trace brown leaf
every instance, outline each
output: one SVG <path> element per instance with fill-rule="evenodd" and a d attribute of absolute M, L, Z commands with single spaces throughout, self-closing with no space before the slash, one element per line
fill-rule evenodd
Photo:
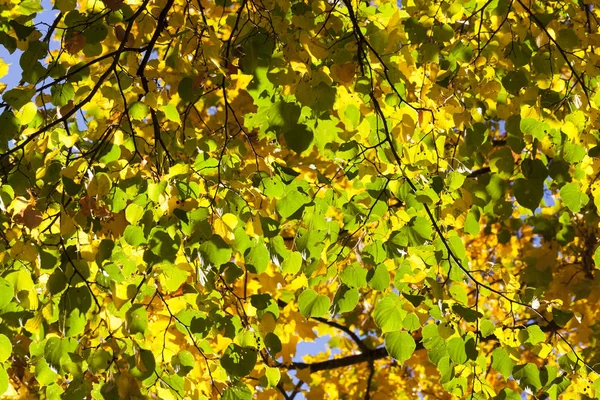
<path fill-rule="evenodd" d="M 120 25 L 117 25 L 115 28 L 115 32 L 116 38 L 120 41 L 122 41 L 125 37 L 126 32 L 124 28 Z"/>
<path fill-rule="evenodd" d="M 64 43 L 64 49 L 69 53 L 73 55 L 81 51 L 84 47 L 86 43 L 86 38 L 80 32 L 75 31 L 71 35 Z"/>
<path fill-rule="evenodd" d="M 237 66 L 230 62 L 227 63 L 227 68 L 228 76 L 233 75 L 238 73 L 238 69 Z"/>
<path fill-rule="evenodd" d="M 121 7 L 124 1 L 125 0 L 103 0 L 103 2 L 107 8 L 108 8 L 113 11 L 117 11 L 120 10 Z"/>
<path fill-rule="evenodd" d="M 74 102 L 71 100 L 69 100 L 68 103 L 59 109 L 60 116 L 64 116 L 65 115 L 72 110 L 74 106 Z"/>
<path fill-rule="evenodd" d="M 23 210 L 21 214 L 23 223 L 27 228 L 32 229 L 38 227 L 41 223 L 43 218 L 41 212 L 35 209 L 30 205 Z"/>
<path fill-rule="evenodd" d="M 117 25 L 115 28 L 115 34 L 118 40 L 122 42 L 125 39 L 126 31 L 121 25 Z M 133 35 L 131 32 L 127 35 L 126 46 L 131 48 L 134 44 L 135 40 Z"/>

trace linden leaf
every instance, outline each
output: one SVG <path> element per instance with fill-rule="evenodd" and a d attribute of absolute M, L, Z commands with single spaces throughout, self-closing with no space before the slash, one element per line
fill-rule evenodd
<path fill-rule="evenodd" d="M 561 198 L 570 211 L 577 213 L 588 203 L 589 197 L 584 193 L 580 189 L 579 185 L 573 182 L 565 184 L 561 189 L 560 194 Z"/>
<path fill-rule="evenodd" d="M 145 334 L 148 326 L 148 314 L 145 307 L 137 305 L 130 309 L 127 313 L 127 328 L 130 334 L 136 334 L 138 333 Z"/>
<path fill-rule="evenodd" d="M 533 211 L 538 207 L 543 197 L 543 182 L 540 180 L 527 180 L 520 178 L 513 182 L 513 189 L 514 195 L 519 204 Z"/>
<path fill-rule="evenodd" d="M 388 294 L 379 301 L 375 307 L 373 316 L 376 324 L 381 329 L 383 333 L 389 332 L 401 329 L 403 320 L 407 313 L 402 307 L 403 303 L 397 295 L 393 293 Z"/>
<path fill-rule="evenodd" d="M 290 191 L 284 198 L 277 202 L 276 207 L 278 214 L 284 219 L 289 219 L 306 205 L 311 202 L 311 198 L 307 195 L 299 191 Z"/>
<path fill-rule="evenodd" d="M 167 104 L 163 106 L 163 112 L 164 112 L 167 119 L 181 125 L 181 119 L 176 107 L 172 104 Z"/>
<path fill-rule="evenodd" d="M 0 309 L 2 309 L 10 303 L 14 296 L 14 288 L 11 282 L 1 277 L 0 278 Z"/>
<path fill-rule="evenodd" d="M 5 335 L 4 334 L 0 334 L 0 362 L 5 362 L 10 356 L 12 352 L 12 345 L 9 338 Z"/>
<path fill-rule="evenodd" d="M 330 305 L 330 300 L 328 296 L 319 294 L 312 289 L 308 289 L 303 291 L 301 295 L 298 298 L 298 305 L 300 313 L 306 318 L 311 317 L 321 317 L 325 315 L 329 309 Z"/>
<path fill-rule="evenodd" d="M 227 348 L 223 356 L 220 361 L 222 367 L 226 370 L 228 374 L 237 377 L 241 377 L 246 376 L 252 372 L 257 361 L 258 351 L 252 348 L 244 347 L 234 344 L 230 344 Z"/>
<path fill-rule="evenodd" d="M 405 362 L 411 357 L 416 348 L 416 344 L 413 338 L 409 333 L 402 331 L 398 332 L 390 332 L 385 335 L 385 347 L 390 356 L 394 358 L 403 364 Z"/>

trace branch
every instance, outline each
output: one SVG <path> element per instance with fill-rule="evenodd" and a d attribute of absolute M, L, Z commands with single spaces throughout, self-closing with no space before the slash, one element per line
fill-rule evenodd
<path fill-rule="evenodd" d="M 575 69 L 569 60 L 566 52 L 559 44 L 555 38 L 549 33 L 544 24 L 533 12 L 533 11 L 520 0 L 516 0 L 523 8 L 529 15 L 532 21 L 547 35 L 549 39 L 556 47 L 565 61 L 571 71 L 575 77 L 577 83 L 579 82 L 589 103 L 589 90 L 585 84 L 583 77 L 583 73 L 579 74 Z"/>
<path fill-rule="evenodd" d="M 109 75 L 113 72 L 119 60 L 121 53 L 125 51 L 127 38 L 132 29 L 136 19 L 146 7 L 150 0 L 144 0 L 144 2 L 131 18 L 125 32 L 124 38 L 116 51 L 112 62 L 108 69 L 99 77 L 96 83 L 88 95 L 80 102 L 73 107 L 73 108 L 60 118 L 53 121 L 31 134 L 24 140 L 20 143 L 4 153 L 0 154 L 0 162 L 7 157 L 16 152 L 24 149 L 26 145 L 39 137 L 40 135 L 54 127 L 63 123 L 78 111 L 93 98 Z"/>
<path fill-rule="evenodd" d="M 150 92 L 148 84 L 148 79 L 145 75 L 145 69 L 152 53 L 157 40 L 160 36 L 167 24 L 167 15 L 174 3 L 174 0 L 169 0 L 162 10 L 158 18 L 157 26 L 149 42 L 144 56 L 136 73 L 141 79 L 143 88 L 146 95 Z M 151 106 L 150 108 L 151 116 L 155 140 L 155 146 L 158 146 L 156 142 L 160 143 L 170 163 L 174 161 L 165 144 L 161 137 L 159 121 L 155 110 Z M 160 165 L 157 154 L 157 170 L 160 171 Z"/>
<path fill-rule="evenodd" d="M 364 351 L 359 354 L 312 363 L 294 362 L 291 365 L 287 366 L 288 370 L 304 369 L 309 368 L 311 373 L 338 368 L 345 367 L 365 362 L 371 362 L 389 357 L 389 354 L 384 346 Z M 558 331 L 562 328 L 552 321 L 546 325 L 539 327 L 544 333 L 551 333 L 562 336 Z M 494 334 L 482 338 L 479 331 L 472 332 L 477 335 L 479 343 L 485 343 L 499 340 Z M 415 351 L 425 350 L 423 342 L 423 337 L 415 339 L 416 344 Z M 519 330 L 526 329 L 530 326 L 535 325 L 539 325 L 535 322 L 530 324 L 511 327 L 504 326 L 503 328 Z"/>
<path fill-rule="evenodd" d="M 468 176 L 467 174 L 467 178 L 475 178 L 490 172 L 490 168 L 488 167 L 484 167 L 477 170 L 472 171 Z"/>
<path fill-rule="evenodd" d="M 369 351 L 369 349 L 358 335 L 349 328 L 334 321 L 329 320 L 325 318 L 317 317 L 311 317 L 315 320 L 335 328 L 340 330 L 347 334 L 356 343 L 358 347 L 363 353 Z M 277 303 L 280 308 L 284 308 L 289 304 L 281 300 L 277 300 Z"/>
<path fill-rule="evenodd" d="M 365 362 L 370 362 L 388 357 L 389 355 L 385 347 L 377 347 L 379 348 L 369 350 L 358 354 L 345 357 L 327 360 L 319 362 L 310 363 L 294 362 L 287 368 L 290 370 L 304 369 L 309 368 L 311 373 L 344 367 Z M 417 349 L 425 348 L 419 343 Z"/>

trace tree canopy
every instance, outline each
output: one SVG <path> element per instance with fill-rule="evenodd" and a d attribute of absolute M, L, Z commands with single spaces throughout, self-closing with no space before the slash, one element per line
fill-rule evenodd
<path fill-rule="evenodd" d="M 600 394 L 600 251 L 598 245 L 600 214 L 600 12 L 597 0 L 331 0 L 3 0 L 0 6 L 0 44 L 17 64 L 0 60 L 0 77 L 16 72 L 18 80 L 0 84 L 0 393 L 12 398 L 81 399 L 297 399 L 302 398 L 519 399 L 598 398 Z M 307 355 L 304 342 L 320 341 Z"/>

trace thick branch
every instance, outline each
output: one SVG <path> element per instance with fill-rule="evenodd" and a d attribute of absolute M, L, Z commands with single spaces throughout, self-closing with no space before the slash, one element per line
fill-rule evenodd
<path fill-rule="evenodd" d="M 315 372 L 333 369 L 376 360 L 385 358 L 389 356 L 385 347 L 380 347 L 359 354 L 313 363 L 294 362 L 287 368 L 291 370 L 310 368 L 310 372 Z"/>
<path fill-rule="evenodd" d="M 315 320 L 335 328 L 340 330 L 350 336 L 352 340 L 356 343 L 358 347 L 363 353 L 369 351 L 368 347 L 365 344 L 356 333 L 349 328 L 334 321 L 319 317 L 311 317 Z M 284 308 L 289 304 L 279 299 L 277 302 L 280 308 Z"/>
<path fill-rule="evenodd" d="M 312 363 L 295 362 L 286 367 L 290 370 L 303 369 L 309 368 L 311 373 L 338 368 L 345 367 L 365 362 L 371 362 L 389 357 L 389 354 L 384 346 L 373 349 L 368 349 L 359 354 Z M 553 321 L 539 328 L 546 333 L 553 333 L 559 335 L 561 334 L 557 331 L 562 328 Z M 497 342 L 498 338 L 493 334 L 482 338 L 480 332 L 476 331 L 475 333 L 478 337 L 478 343 Z M 425 350 L 422 338 L 415 338 L 416 346 L 415 351 Z M 512 327 L 503 327 L 517 330 L 526 329 L 530 326 L 537 324 L 533 323 L 531 324 L 523 325 Z"/>

